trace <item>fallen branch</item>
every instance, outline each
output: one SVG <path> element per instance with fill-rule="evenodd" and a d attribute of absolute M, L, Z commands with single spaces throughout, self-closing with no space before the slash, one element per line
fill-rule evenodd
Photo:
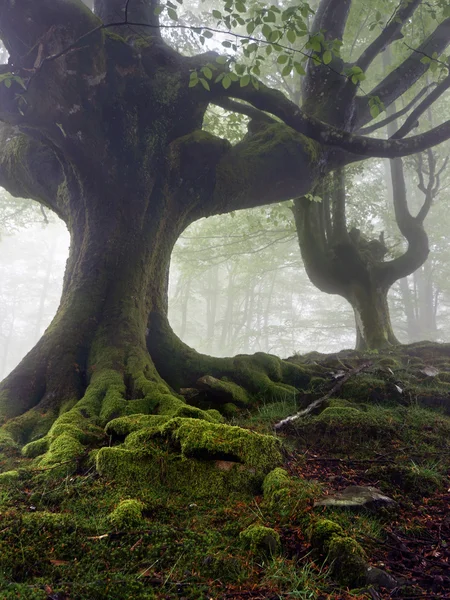
<path fill-rule="evenodd" d="M 351 377 L 372 366 L 372 362 L 365 362 L 346 373 L 333 387 L 328 393 L 312 402 L 309 406 L 293 415 L 286 418 L 280 421 L 273 426 L 274 430 L 278 431 L 299 418 L 308 415 L 315 409 L 320 406 L 330 398 L 334 394 L 341 389 L 341 388 Z"/>

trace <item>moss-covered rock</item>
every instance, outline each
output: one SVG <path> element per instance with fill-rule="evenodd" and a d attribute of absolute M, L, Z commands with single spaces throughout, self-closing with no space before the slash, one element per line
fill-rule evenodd
<path fill-rule="evenodd" d="M 239 537 L 244 548 L 249 550 L 253 553 L 259 555 L 265 555 L 272 556 L 278 553 L 280 549 L 280 536 L 274 529 L 259 525 L 252 525 L 240 533 Z"/>
<path fill-rule="evenodd" d="M 264 479 L 263 483 L 263 487 L 264 499 L 271 503 L 273 501 L 275 494 L 281 490 L 289 490 L 292 486 L 292 482 L 286 470 L 282 468 L 278 467 L 270 472 Z"/>
<path fill-rule="evenodd" d="M 144 508 L 144 504 L 136 499 L 126 499 L 121 501 L 109 516 L 109 520 L 116 529 L 121 530 L 133 528 L 139 526 L 143 522 L 142 512 Z"/>
<path fill-rule="evenodd" d="M 344 536 L 344 531 L 339 524 L 329 519 L 320 519 L 312 524 L 309 531 L 309 537 L 311 545 L 324 555 L 328 553 L 330 543 L 333 537 L 338 536 Z"/>
<path fill-rule="evenodd" d="M 358 542 L 351 537 L 334 535 L 331 539 L 328 545 L 328 555 L 327 560 L 331 563 L 333 572 L 336 578 L 344 585 L 351 587 L 355 587 L 363 585 L 366 580 L 366 554 Z"/>

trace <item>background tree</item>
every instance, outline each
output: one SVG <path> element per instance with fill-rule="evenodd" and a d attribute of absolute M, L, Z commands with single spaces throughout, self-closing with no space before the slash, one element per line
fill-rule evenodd
<path fill-rule="evenodd" d="M 446 160 L 439 169 L 432 151 L 427 152 L 427 183 L 425 177 L 423 159 L 419 157 L 417 170 L 420 188 L 424 196 L 423 204 L 414 217 L 408 208 L 406 183 L 401 159 L 391 160 L 393 199 L 396 223 L 408 243 L 407 251 L 391 260 L 385 261 L 388 250 L 382 233 L 378 239 L 367 239 L 356 226 L 349 230 L 346 218 L 346 194 L 344 173 L 339 169 L 321 188 L 322 201 L 318 202 L 306 197 L 295 199 L 293 209 L 297 228 L 299 243 L 305 267 L 312 282 L 323 291 L 341 295 L 350 303 L 355 314 L 357 336 L 356 349 L 379 349 L 391 344 L 398 343 L 392 328 L 387 299 L 388 290 L 398 280 L 414 272 L 425 263 L 429 253 L 428 238 L 423 224 L 439 188 L 441 171 L 446 167 Z"/>

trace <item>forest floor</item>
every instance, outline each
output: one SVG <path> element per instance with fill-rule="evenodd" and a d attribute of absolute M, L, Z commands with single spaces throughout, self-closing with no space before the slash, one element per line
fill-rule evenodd
<path fill-rule="evenodd" d="M 276 402 L 260 400 L 251 411 L 239 409 L 228 422 L 261 433 L 272 433 L 274 424 L 336 389 L 313 413 L 298 419 L 277 433 L 283 444 L 284 463 L 256 494 L 192 495 L 185 490 L 178 493 L 140 481 L 134 487 L 101 477 L 88 457 L 78 462 L 76 469 L 40 468 L 16 449 L 0 445 L 0 600 L 106 600 L 144 599 L 215 600 L 311 599 L 315 600 L 450 599 L 450 347 L 445 345 L 416 344 L 385 353 L 361 355 L 350 351 L 331 355 L 310 354 L 289 359 L 303 366 L 313 365 L 317 373 L 303 394 Z M 372 486 L 393 500 L 390 504 L 374 502 L 364 509 L 315 504 L 351 486 Z M 332 544 L 317 543 L 318 528 L 331 527 L 356 556 L 356 561 L 330 558 Z M 377 570 L 376 581 L 355 576 L 361 561 Z M 253 539 L 240 534 L 250 531 L 257 535 Z M 346 380 L 337 390 L 337 381 Z"/>

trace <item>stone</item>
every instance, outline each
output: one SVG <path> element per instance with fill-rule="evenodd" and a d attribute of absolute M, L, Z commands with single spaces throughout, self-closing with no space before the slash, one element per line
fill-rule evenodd
<path fill-rule="evenodd" d="M 385 571 L 381 569 L 371 566 L 367 566 L 366 575 L 366 584 L 379 587 L 383 587 L 387 589 L 393 589 L 397 587 L 399 583 L 394 577 Z"/>
<path fill-rule="evenodd" d="M 371 509 L 397 504 L 394 500 L 384 494 L 376 488 L 371 486 L 350 486 L 341 491 L 315 502 L 314 506 L 340 506 L 350 508 L 367 508 Z"/>

